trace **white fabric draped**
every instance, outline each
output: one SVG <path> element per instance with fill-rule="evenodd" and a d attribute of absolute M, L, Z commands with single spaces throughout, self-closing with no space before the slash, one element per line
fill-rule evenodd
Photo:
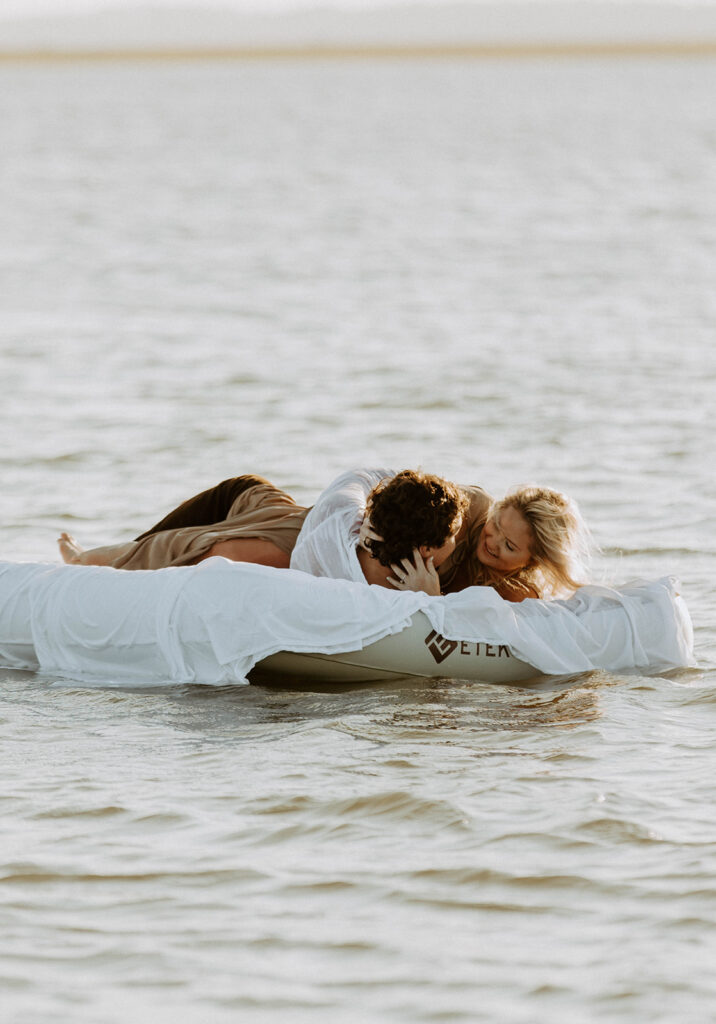
<path fill-rule="evenodd" d="M 546 674 L 565 674 L 593 669 L 661 671 L 693 664 L 693 636 L 689 614 L 672 578 L 637 582 L 618 588 L 587 586 L 567 601 L 506 603 L 490 588 L 473 588 L 445 597 L 391 591 L 375 586 L 211 558 L 195 566 L 133 572 L 97 567 L 26 563 L 0 563 L 0 663 L 8 667 L 36 669 L 59 676 L 140 685 L 197 682 L 212 684 L 244 682 L 254 663 L 277 651 L 332 653 L 356 650 L 406 627 L 417 610 L 422 610 L 438 632 L 449 639 L 509 645 L 514 655 Z"/>

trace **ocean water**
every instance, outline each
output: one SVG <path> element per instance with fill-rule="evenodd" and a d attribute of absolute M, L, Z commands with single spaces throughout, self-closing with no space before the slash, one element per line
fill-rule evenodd
<path fill-rule="evenodd" d="M 715 533 L 716 263 L 716 63 L 711 60 L 474 61 L 132 62 L 0 66 L 1 557 L 55 560 L 55 537 L 65 528 L 89 545 L 132 537 L 185 497 L 227 476 L 259 471 L 308 502 L 343 468 L 369 464 L 418 465 L 494 492 L 535 479 L 576 497 L 601 549 L 592 572 L 600 581 L 677 575 L 694 621 L 698 668 L 650 678 L 597 672 L 528 688 L 439 680 L 320 690 L 251 687 L 103 690 L 0 669 L 0 889 L 2 1018 L 9 1024 L 296 1022 L 702 1022 L 712 1016 L 716 946 L 716 720 Z"/>

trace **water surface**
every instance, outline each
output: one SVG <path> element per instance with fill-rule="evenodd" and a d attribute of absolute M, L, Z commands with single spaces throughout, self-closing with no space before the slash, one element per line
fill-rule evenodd
<path fill-rule="evenodd" d="M 13 1024 L 271 1021 L 702 1021 L 713 1007 L 716 832 L 712 750 L 716 739 L 715 520 L 715 351 L 716 146 L 714 61 L 401 61 L 0 66 L 0 346 L 3 380 L 0 512 L 3 558 L 52 560 L 61 528 L 88 544 L 131 537 L 189 494 L 237 472 L 262 472 L 307 502 L 342 468 L 368 464 L 418 465 L 499 492 L 530 479 L 565 489 L 578 500 L 602 548 L 594 575 L 612 581 L 677 574 L 694 619 L 699 669 L 652 678 L 594 673 L 526 688 L 438 680 L 332 690 L 245 688 L 90 689 L 6 670 L 0 673 L 2 985 L 4 1014 Z"/>

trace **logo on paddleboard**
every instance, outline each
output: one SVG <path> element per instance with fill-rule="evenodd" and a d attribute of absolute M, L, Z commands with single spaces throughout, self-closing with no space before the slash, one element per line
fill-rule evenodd
<path fill-rule="evenodd" d="M 448 656 L 456 650 L 459 642 L 450 640 L 433 630 L 426 636 L 424 641 L 437 664 L 441 664 Z"/>

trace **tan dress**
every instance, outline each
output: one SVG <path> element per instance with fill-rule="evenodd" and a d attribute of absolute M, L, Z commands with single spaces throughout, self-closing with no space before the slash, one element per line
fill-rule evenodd
<path fill-rule="evenodd" d="M 116 555 L 109 563 L 112 567 L 131 570 L 150 569 L 195 564 L 216 542 L 245 538 L 268 540 L 288 555 L 292 550 L 309 509 L 299 505 L 285 492 L 266 481 L 251 486 L 241 492 L 231 506 L 225 519 L 213 524 L 161 530 L 142 537 L 128 544 L 117 546 Z"/>

